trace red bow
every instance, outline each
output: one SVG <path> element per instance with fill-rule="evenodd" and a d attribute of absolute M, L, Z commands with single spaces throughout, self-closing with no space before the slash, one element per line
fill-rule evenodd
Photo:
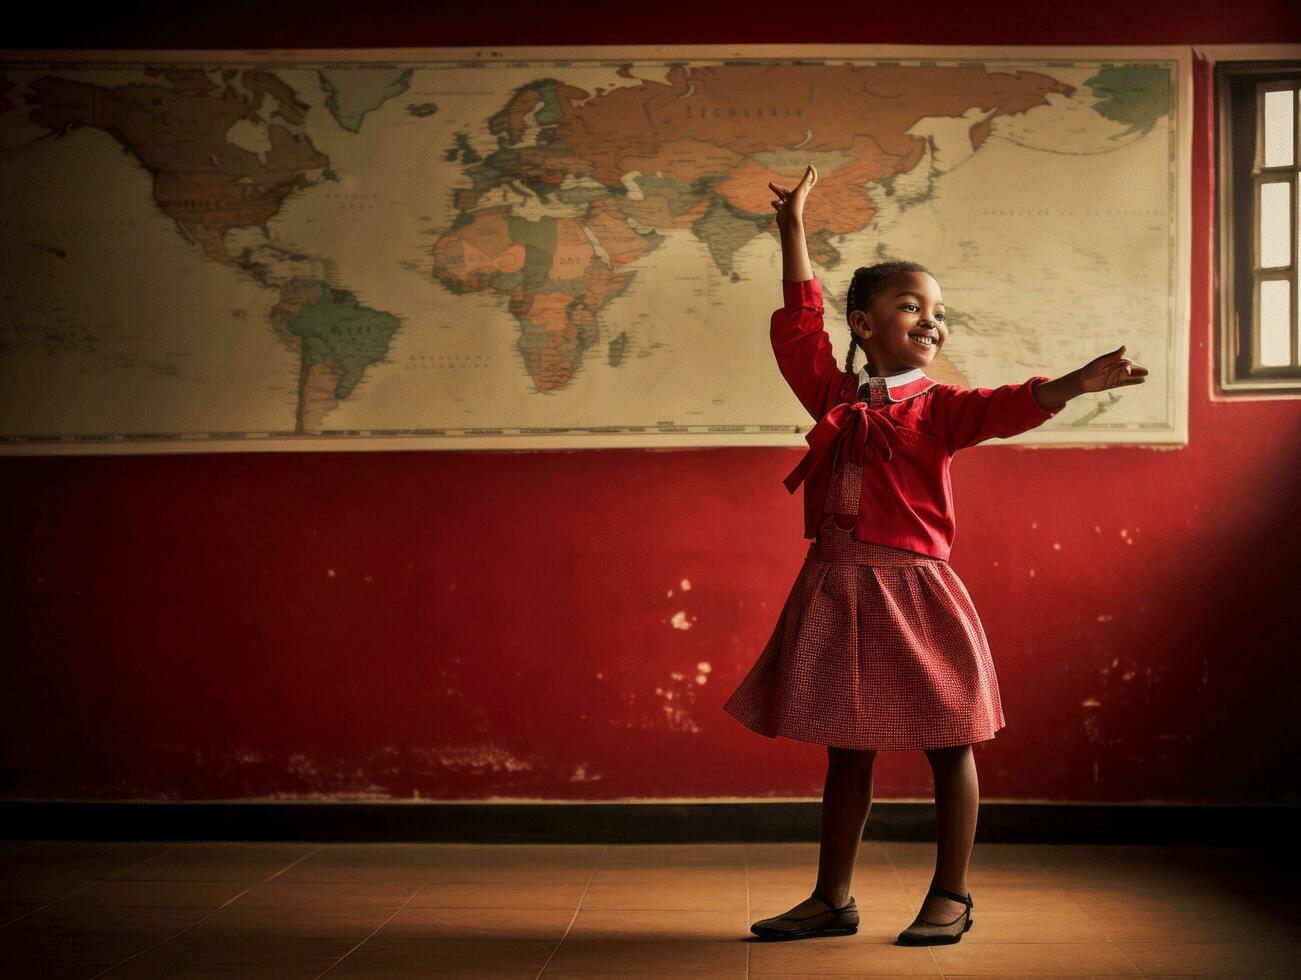
<path fill-rule="evenodd" d="M 892 456 L 892 446 L 898 442 L 894 421 L 883 411 L 871 408 L 863 400 L 852 403 L 841 402 L 828 411 L 806 436 L 810 448 L 797 467 L 783 480 L 789 492 L 793 493 L 826 454 L 842 439 L 848 440 L 846 459 L 862 467 L 867 463 L 867 448 L 870 443 L 884 462 L 889 462 Z"/>

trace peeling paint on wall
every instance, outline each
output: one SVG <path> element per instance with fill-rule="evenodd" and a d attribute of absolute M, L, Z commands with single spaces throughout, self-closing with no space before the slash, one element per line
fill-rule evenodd
<path fill-rule="evenodd" d="M 665 715 L 668 729 L 674 731 L 700 732 L 701 730 L 689 713 L 694 706 L 696 688 L 702 681 L 700 680 L 709 669 L 709 664 L 705 662 L 697 663 L 698 672 L 693 683 L 689 681 L 684 671 L 671 671 L 669 676 L 672 681 L 682 685 L 680 691 L 657 686 L 654 692 L 664 700 L 661 707 Z M 704 672 L 699 672 L 700 668 L 704 668 Z"/>
<path fill-rule="evenodd" d="M 570 777 L 570 782 L 595 782 L 604 778 L 600 775 L 588 775 L 586 768 L 586 762 L 576 767 L 573 773 Z"/>
<path fill-rule="evenodd" d="M 481 743 L 456 746 L 414 747 L 409 750 L 413 756 L 438 769 L 485 770 L 513 772 L 534 769 L 532 763 L 518 758 L 501 746 L 491 743 Z"/>
<path fill-rule="evenodd" d="M 665 713 L 669 729 L 676 731 L 686 731 L 697 733 L 701 731 L 682 705 L 666 705 L 662 706 Z"/>
<path fill-rule="evenodd" d="M 684 611 L 679 611 L 672 617 L 670 621 L 674 628 L 685 630 L 690 629 L 694 621 L 698 620 L 698 617 L 692 616 L 688 620 L 688 614 Z"/>

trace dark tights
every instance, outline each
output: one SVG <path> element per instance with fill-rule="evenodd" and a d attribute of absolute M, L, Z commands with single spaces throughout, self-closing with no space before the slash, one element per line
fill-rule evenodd
<path fill-rule="evenodd" d="M 873 769 L 876 752 L 828 747 L 828 767 L 823 795 L 821 844 L 816 890 L 839 905 L 847 903 L 856 857 L 871 806 Z M 925 752 L 933 772 L 937 823 L 937 858 L 932 884 L 966 895 L 967 889 L 966 875 L 975 836 L 979 796 L 977 774 L 970 744 Z"/>

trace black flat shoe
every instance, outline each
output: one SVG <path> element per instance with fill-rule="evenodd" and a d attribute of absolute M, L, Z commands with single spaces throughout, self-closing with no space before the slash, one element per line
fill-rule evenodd
<path fill-rule="evenodd" d="M 837 907 L 814 890 L 811 896 L 826 906 L 826 910 L 802 916 L 783 915 L 758 921 L 750 927 L 752 932 L 764 941 L 780 941 L 807 938 L 817 936 L 848 935 L 856 933 L 860 922 L 859 914 L 853 897 L 843 906 Z"/>
<path fill-rule="evenodd" d="M 928 892 L 926 898 L 937 895 L 965 905 L 963 913 L 950 922 L 935 923 L 924 919 L 919 920 L 921 924 L 911 926 L 898 935 L 896 945 L 915 946 L 948 944 L 957 943 L 972 925 L 971 912 L 974 904 L 969 893 L 965 896 L 933 885 Z"/>

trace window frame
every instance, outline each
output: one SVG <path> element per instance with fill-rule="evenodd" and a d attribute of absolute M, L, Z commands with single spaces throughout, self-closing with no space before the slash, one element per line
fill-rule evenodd
<path fill-rule="evenodd" d="M 1293 160 L 1290 167 L 1264 171 L 1264 91 L 1301 88 L 1301 61 L 1292 60 L 1220 61 L 1214 64 L 1216 178 L 1215 183 L 1217 268 L 1219 388 L 1221 392 L 1278 396 L 1301 396 L 1301 343 L 1297 307 L 1301 299 L 1301 227 L 1298 223 L 1298 200 L 1301 190 L 1301 95 L 1293 104 Z M 1260 248 L 1260 223 L 1257 209 L 1262 186 L 1290 174 L 1291 185 L 1289 217 L 1290 265 L 1257 270 L 1255 264 Z M 1291 281 L 1288 327 L 1292 364 L 1260 366 L 1259 362 L 1259 283 L 1279 279 Z M 1250 231 L 1241 226 L 1250 221 Z"/>

